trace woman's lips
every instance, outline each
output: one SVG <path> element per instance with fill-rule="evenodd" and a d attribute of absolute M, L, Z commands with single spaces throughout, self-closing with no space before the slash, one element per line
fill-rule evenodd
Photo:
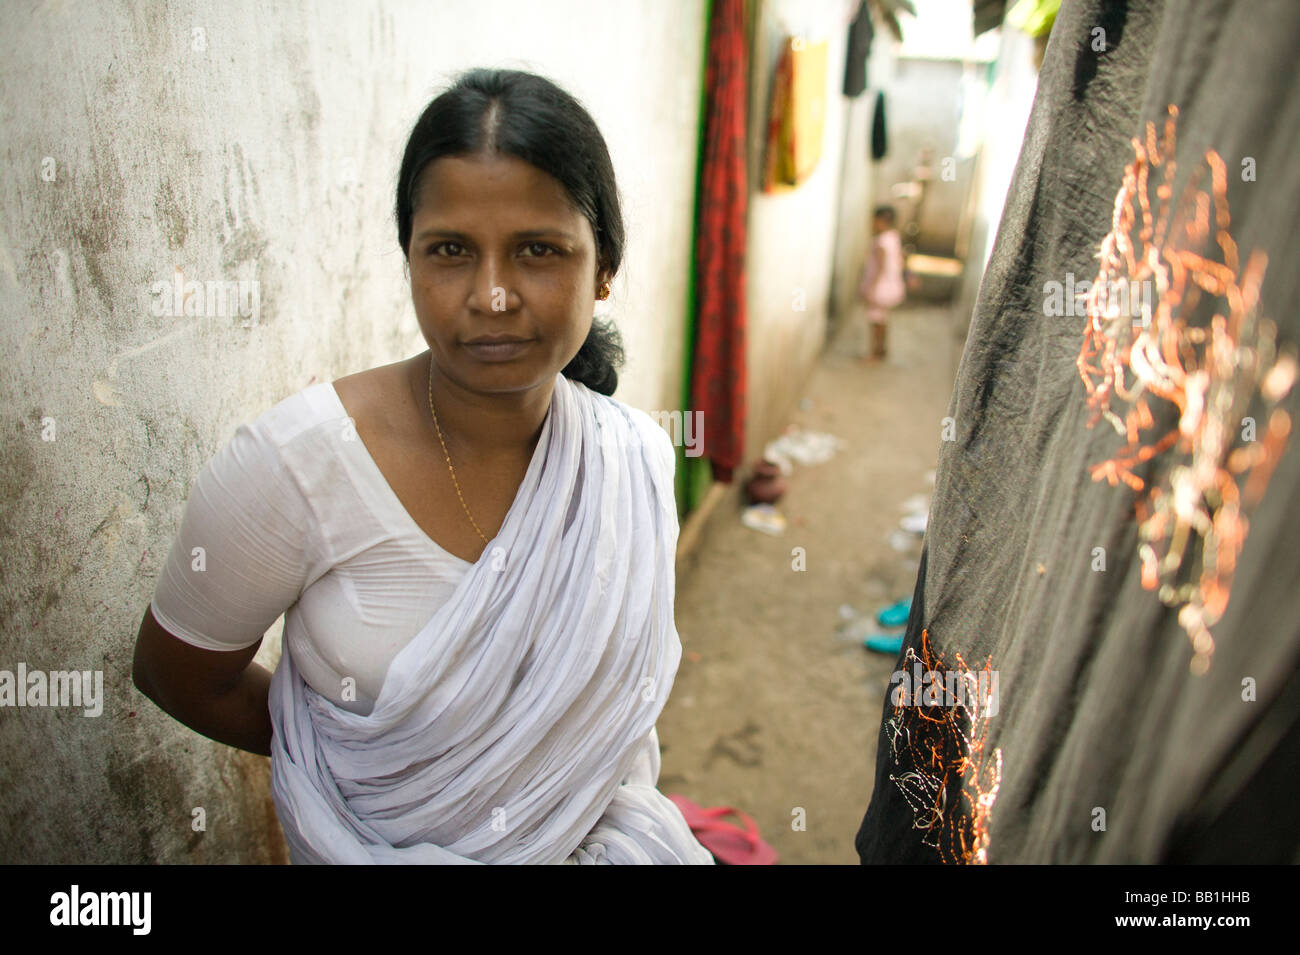
<path fill-rule="evenodd" d="M 481 339 L 476 341 L 464 342 L 463 347 L 478 360 L 488 362 L 498 362 L 512 360 L 525 352 L 534 344 L 534 340 L 501 340 Z"/>

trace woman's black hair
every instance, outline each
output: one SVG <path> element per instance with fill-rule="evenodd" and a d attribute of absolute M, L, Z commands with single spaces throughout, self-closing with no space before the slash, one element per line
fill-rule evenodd
<path fill-rule="evenodd" d="M 596 242 L 598 264 L 613 276 L 619 269 L 624 251 L 625 235 L 614 170 L 604 139 L 588 111 L 572 96 L 544 77 L 518 70 L 475 68 L 458 75 L 452 86 L 431 101 L 414 126 L 404 152 L 397 185 L 396 212 L 398 236 L 404 254 L 408 259 L 416 188 L 422 171 L 435 159 L 453 155 L 505 154 L 524 160 L 555 178 L 562 184 L 578 209 L 591 223 Z M 593 319 L 591 330 L 576 356 L 562 369 L 562 374 L 603 395 L 613 395 L 624 356 L 620 336 L 613 324 Z"/>

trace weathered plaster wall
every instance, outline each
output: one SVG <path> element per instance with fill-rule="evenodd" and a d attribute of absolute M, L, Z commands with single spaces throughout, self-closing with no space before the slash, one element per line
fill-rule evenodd
<path fill-rule="evenodd" d="M 747 300 L 748 404 L 744 471 L 762 455 L 763 445 L 784 427 L 823 346 L 831 303 L 831 279 L 836 259 L 845 123 L 853 114 L 843 95 L 847 29 L 854 10 L 845 0 L 769 0 L 761 4 L 751 65 L 750 128 L 750 201 L 748 215 Z M 766 194 L 761 191 L 766 132 L 770 106 L 771 79 L 784 38 L 793 35 L 828 41 L 822 153 L 816 169 L 795 190 Z M 851 227 L 840 240 L 851 245 L 855 239 Z"/>
<path fill-rule="evenodd" d="M 322 3 L 180 2 L 165 5 L 139 2 L 8 4 L 0 11 L 0 353 L 4 360 L 0 396 L 0 669 L 103 670 L 103 714 L 93 718 L 67 708 L 0 708 L 0 862 L 265 862 L 286 860 L 268 793 L 269 761 L 206 740 L 170 719 L 132 687 L 130 672 L 134 638 L 196 473 L 240 425 L 306 385 L 411 356 L 424 348 L 411 308 L 390 211 L 404 137 L 423 106 L 459 69 L 480 64 L 532 69 L 552 77 L 586 103 L 608 140 L 623 195 L 631 245 L 608 308 L 624 332 L 629 362 L 617 397 L 648 410 L 677 406 L 704 32 L 703 0 L 606 3 L 601 0 Z M 152 285 L 181 281 L 258 283 L 258 314 L 170 315 L 154 315 Z M 258 656 L 269 667 L 279 658 L 279 623 Z M 191 828 L 196 806 L 206 812 L 206 832 Z"/>

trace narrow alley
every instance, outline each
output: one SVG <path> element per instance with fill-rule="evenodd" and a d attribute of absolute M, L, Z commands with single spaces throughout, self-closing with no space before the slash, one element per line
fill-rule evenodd
<path fill-rule="evenodd" d="M 855 355 L 861 332 L 844 322 L 818 364 L 791 423 L 803 429 L 835 435 L 847 443 L 829 462 L 796 466 L 778 507 L 789 524 L 777 537 L 743 526 L 732 496 L 717 509 L 697 549 L 679 570 L 676 616 L 684 653 L 672 695 L 658 725 L 663 757 L 659 788 L 706 806 L 730 805 L 751 815 L 784 864 L 857 864 L 853 838 L 870 798 L 881 709 L 895 657 L 864 650 L 860 632 L 886 632 L 878 626 L 855 627 L 839 609 L 848 604 L 864 619 L 913 591 L 922 537 L 899 530 L 907 499 L 930 494 L 942 427 L 962 342 L 952 338 L 947 307 L 907 306 L 890 318 L 889 356 L 882 365 L 862 364 Z M 796 548 L 803 548 L 806 570 L 796 571 Z"/>

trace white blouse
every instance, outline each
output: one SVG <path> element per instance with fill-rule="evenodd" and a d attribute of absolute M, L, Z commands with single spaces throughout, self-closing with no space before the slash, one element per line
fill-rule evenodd
<path fill-rule="evenodd" d="M 165 629 L 183 641 L 206 649 L 232 651 L 254 645 L 284 612 L 284 645 L 310 687 L 339 706 L 364 715 L 371 711 L 391 662 L 448 598 L 472 564 L 454 556 L 428 537 L 404 508 L 357 433 L 332 383 L 317 383 L 281 401 L 256 420 L 238 427 L 233 437 L 198 474 L 150 604 L 155 618 Z"/>

